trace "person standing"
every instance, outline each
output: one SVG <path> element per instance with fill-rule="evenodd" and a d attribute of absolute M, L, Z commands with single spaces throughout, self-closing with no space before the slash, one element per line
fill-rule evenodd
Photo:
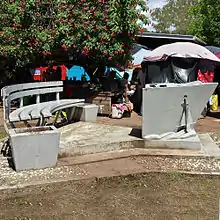
<path fill-rule="evenodd" d="M 43 82 L 53 81 L 52 80 L 55 70 L 53 68 L 53 63 L 49 63 L 48 68 L 43 72 L 41 80 Z M 50 101 L 54 99 L 54 95 L 52 94 L 46 94 L 42 96 L 43 100 L 46 101 Z"/>
<path fill-rule="evenodd" d="M 145 89 L 146 79 L 146 69 L 144 65 L 144 63 L 142 63 L 141 66 L 142 67 L 138 69 L 138 71 L 136 81 L 136 83 L 135 100 L 136 98 L 135 102 L 136 102 L 134 107 L 136 112 L 140 115 L 142 115 L 142 103 L 143 97 L 143 93 L 142 91 L 144 87 Z"/>
<path fill-rule="evenodd" d="M 59 65 L 56 70 L 56 72 L 55 70 L 52 74 L 54 75 L 50 75 L 53 77 L 51 77 L 53 82 L 54 81 L 61 81 L 62 79 L 62 69 Z"/>

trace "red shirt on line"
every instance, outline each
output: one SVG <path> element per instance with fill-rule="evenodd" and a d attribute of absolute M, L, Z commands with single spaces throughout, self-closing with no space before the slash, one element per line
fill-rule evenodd
<path fill-rule="evenodd" d="M 214 72 L 208 72 L 202 73 L 201 70 L 199 70 L 197 80 L 202 82 L 205 83 L 209 82 L 213 82 L 214 78 Z"/>

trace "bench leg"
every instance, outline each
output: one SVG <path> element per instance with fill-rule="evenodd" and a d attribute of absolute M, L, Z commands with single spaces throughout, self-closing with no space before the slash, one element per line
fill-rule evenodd
<path fill-rule="evenodd" d="M 45 126 L 46 122 L 46 118 L 42 117 L 41 124 L 41 126 Z"/>
<path fill-rule="evenodd" d="M 41 124 L 41 118 L 39 118 L 37 122 L 36 126 L 40 126 Z"/>
<path fill-rule="evenodd" d="M 43 116 L 42 114 L 41 117 L 38 119 L 37 126 L 44 126 L 46 122 L 44 117 Z"/>

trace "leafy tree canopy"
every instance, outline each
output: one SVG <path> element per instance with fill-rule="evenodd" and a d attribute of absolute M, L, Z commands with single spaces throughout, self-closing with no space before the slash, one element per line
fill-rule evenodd
<path fill-rule="evenodd" d="M 55 53 L 63 53 L 68 54 L 74 57 L 80 54 L 91 59 L 98 59 L 111 64 L 119 62 L 124 64 L 130 57 L 130 52 L 135 39 L 135 35 L 141 28 L 136 21 L 141 20 L 143 24 L 147 24 L 147 17 L 142 13 L 148 11 L 145 0 L 2 0 L 0 4 L 0 54 L 16 59 L 18 64 L 22 65 L 26 62 L 32 62 L 41 59 L 50 61 Z"/>
<path fill-rule="evenodd" d="M 195 35 L 206 42 L 207 44 L 212 45 L 220 46 L 220 0 L 200 0 L 199 3 L 191 8 L 190 12 L 193 19 L 189 27 L 189 33 Z"/>
<path fill-rule="evenodd" d="M 170 33 L 187 34 L 188 28 L 188 26 L 191 21 L 191 16 L 189 12 L 189 9 L 199 1 L 197 0 L 167 0 L 167 4 L 162 8 L 156 8 L 152 14 L 152 18 L 155 22 L 154 28 L 155 28 L 157 32 L 164 33 Z"/>

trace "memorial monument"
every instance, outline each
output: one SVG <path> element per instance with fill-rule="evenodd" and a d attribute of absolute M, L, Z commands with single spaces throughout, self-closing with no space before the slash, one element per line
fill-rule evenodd
<path fill-rule="evenodd" d="M 197 134 L 194 128 L 197 121 L 201 115 L 201 113 L 218 84 L 216 83 L 202 83 L 198 81 L 182 84 L 169 83 L 165 84 L 147 84 L 143 90 L 143 111 L 142 134 L 143 139 L 147 140 L 146 143 L 147 147 L 172 148 L 178 148 L 201 149 L 201 143 Z"/>

